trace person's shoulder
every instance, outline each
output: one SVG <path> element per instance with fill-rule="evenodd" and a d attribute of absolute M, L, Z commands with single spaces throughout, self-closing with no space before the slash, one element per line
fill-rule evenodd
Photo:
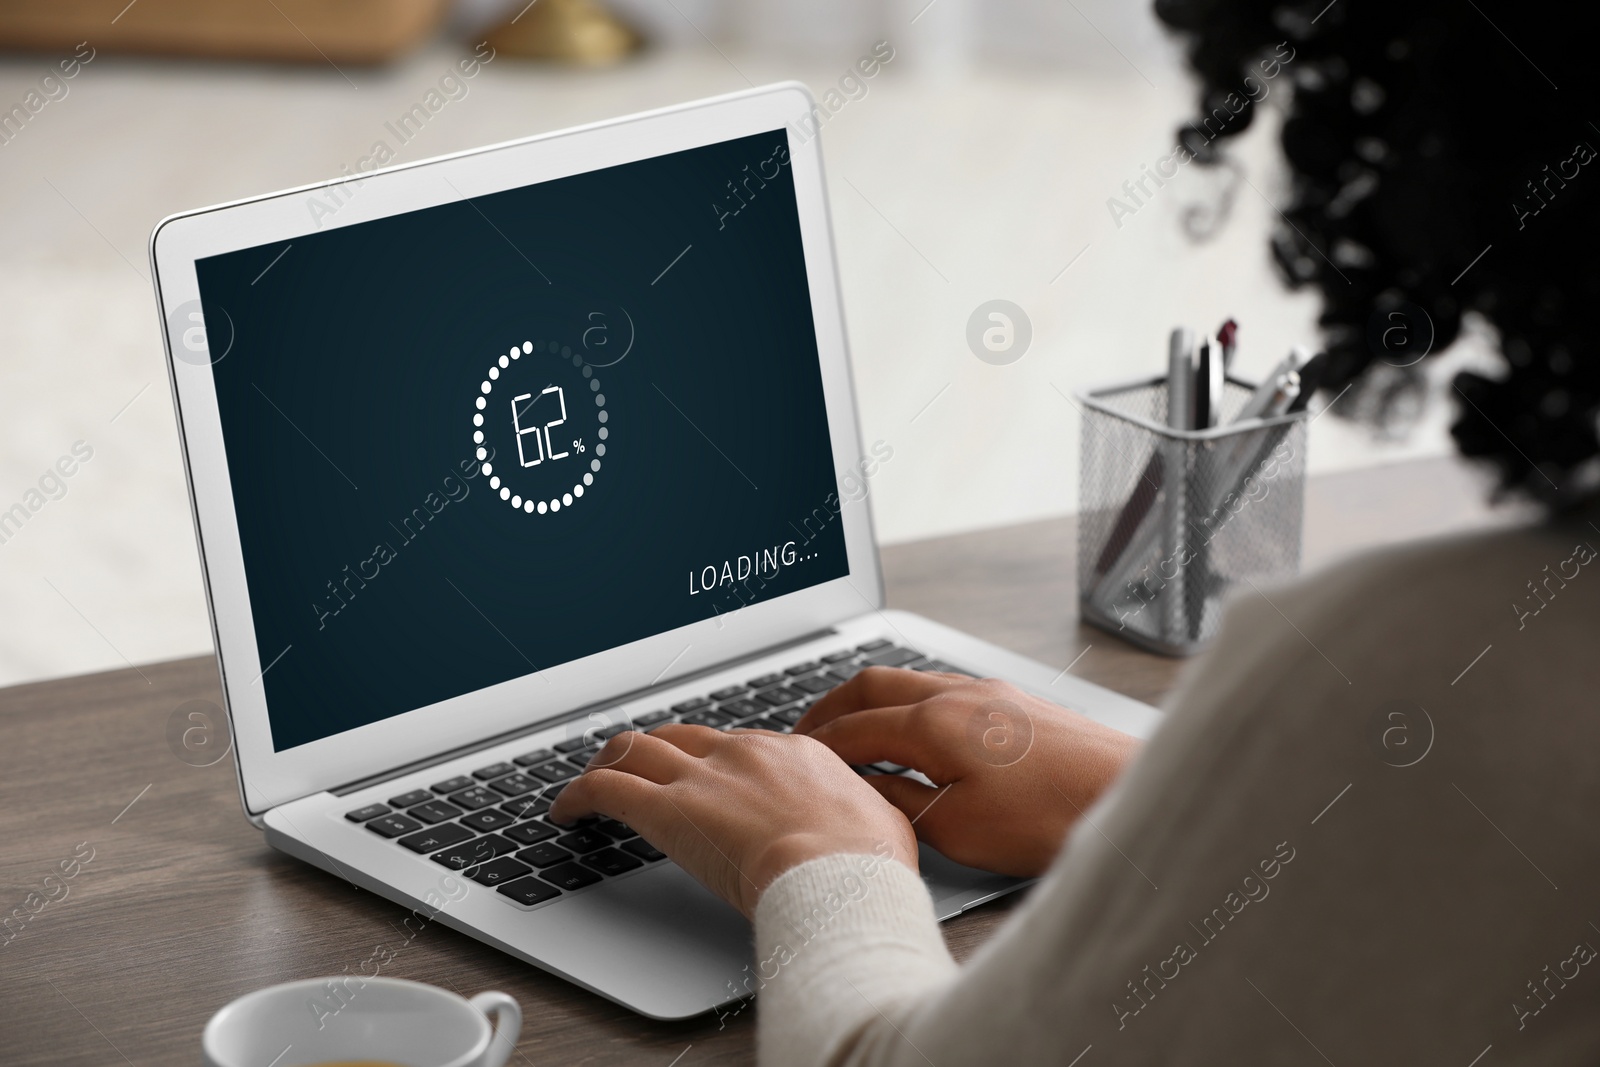
<path fill-rule="evenodd" d="M 1564 592 L 1571 610 L 1563 613 L 1562 631 L 1596 631 L 1600 624 L 1600 577 L 1584 583 L 1600 542 L 1600 531 L 1571 520 L 1554 520 L 1418 541 L 1366 553 L 1311 575 L 1283 590 L 1282 607 L 1302 612 L 1307 627 L 1331 645 L 1362 659 L 1392 662 L 1402 671 L 1438 661 L 1447 666 L 1464 647 L 1476 651 L 1497 638 L 1528 630 L 1530 620 Z"/>
<path fill-rule="evenodd" d="M 1600 533 L 1582 521 L 1566 520 L 1502 528 L 1416 542 L 1369 552 L 1279 586 L 1244 586 L 1232 601 L 1210 652 L 1186 674 L 1174 707 L 1225 699 L 1276 709 L 1278 714 L 1316 714 L 1317 707 L 1381 693 L 1431 693 L 1453 689 L 1470 670 L 1499 678 L 1498 692 L 1532 676 L 1548 681 L 1553 664 L 1561 663 L 1568 687 L 1580 685 L 1582 675 L 1600 668 L 1572 658 L 1574 649 L 1600 638 L 1600 566 L 1595 566 Z M 1494 657 L 1495 645 L 1510 654 Z"/>
<path fill-rule="evenodd" d="M 1600 684 L 1600 661 L 1593 653 L 1600 634 L 1600 563 L 1590 544 L 1600 548 L 1600 531 L 1585 538 L 1569 524 L 1546 524 L 1431 540 L 1367 553 L 1280 586 L 1241 586 L 1210 649 L 1187 666 L 1167 705 L 1167 719 L 1116 791 L 1133 807 L 1180 794 L 1243 827 L 1281 807 L 1314 814 L 1342 784 L 1427 757 L 1430 775 L 1453 773 L 1480 788 L 1510 794 L 1560 767 L 1572 790 L 1600 791 L 1600 746 L 1600 717 L 1593 714 L 1593 692 Z M 1537 615 L 1519 615 L 1512 605 L 1547 580 L 1553 595 Z M 1444 818 L 1436 804 L 1412 798 L 1416 812 Z M 1448 755 L 1432 754 L 1436 730 L 1446 732 Z"/>

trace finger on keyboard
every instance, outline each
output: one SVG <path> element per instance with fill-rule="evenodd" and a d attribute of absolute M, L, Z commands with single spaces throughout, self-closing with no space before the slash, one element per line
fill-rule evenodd
<path fill-rule="evenodd" d="M 796 733 L 810 733 L 819 727 L 840 717 L 868 709 L 912 705 L 965 681 L 913 670 L 883 668 L 866 670 L 821 697 L 797 725 Z"/>

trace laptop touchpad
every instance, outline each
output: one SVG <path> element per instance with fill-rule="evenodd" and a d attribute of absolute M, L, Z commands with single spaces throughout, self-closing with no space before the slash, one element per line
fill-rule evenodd
<path fill-rule="evenodd" d="M 934 901 L 937 918 L 942 921 L 1021 884 L 1023 880 L 972 868 L 954 862 L 923 843 L 919 848 L 919 864 L 922 877 Z"/>

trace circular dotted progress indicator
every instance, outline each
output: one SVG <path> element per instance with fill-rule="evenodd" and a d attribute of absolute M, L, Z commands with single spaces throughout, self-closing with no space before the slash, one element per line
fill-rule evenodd
<path fill-rule="evenodd" d="M 475 456 L 492 492 L 524 514 L 553 514 L 572 507 L 590 490 L 602 468 L 610 432 L 605 396 L 593 371 L 580 354 L 556 341 L 524 341 L 497 358 L 481 381 L 472 419 Z"/>

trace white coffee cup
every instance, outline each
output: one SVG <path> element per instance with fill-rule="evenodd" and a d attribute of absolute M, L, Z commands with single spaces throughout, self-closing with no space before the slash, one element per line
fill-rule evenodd
<path fill-rule="evenodd" d="M 294 1067 L 343 1061 L 389 1061 L 409 1067 L 504 1067 L 520 1034 L 522 1015 L 516 1000 L 501 992 L 483 992 L 469 1000 L 431 985 L 397 979 L 343 975 L 285 983 L 258 990 L 227 1004 L 209 1020 L 201 1041 L 205 1067 Z"/>

